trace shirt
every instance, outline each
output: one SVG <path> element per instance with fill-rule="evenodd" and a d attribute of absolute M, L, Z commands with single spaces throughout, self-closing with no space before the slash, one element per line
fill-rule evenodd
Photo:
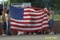
<path fill-rule="evenodd" d="M 50 16 L 50 19 L 53 19 L 54 15 L 54 11 L 50 10 L 49 12 Z"/>
<path fill-rule="evenodd" d="M 0 15 L 0 22 L 2 22 L 2 15 Z"/>

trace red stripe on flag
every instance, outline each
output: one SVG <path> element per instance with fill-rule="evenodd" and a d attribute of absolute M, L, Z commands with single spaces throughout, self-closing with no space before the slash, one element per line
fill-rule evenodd
<path fill-rule="evenodd" d="M 23 21 L 23 22 L 22 21 L 19 21 L 15 19 L 14 21 L 13 19 L 10 19 L 11 22 L 11 27 L 17 27 L 17 28 L 39 28 L 39 27 L 43 27 L 41 29 L 33 30 L 30 29 L 30 30 L 21 30 L 21 29 L 14 29 L 14 28 L 10 28 L 14 30 L 18 30 L 18 31 L 27 31 L 30 32 L 31 31 L 32 32 L 32 31 L 39 31 L 48 27 L 49 25 L 48 24 L 47 14 L 45 10 L 40 10 L 41 11 L 35 12 L 36 10 L 34 11 L 34 10 L 29 10 L 27 9 L 27 10 L 24 10 L 24 17 L 23 17 L 23 20 L 26 20 L 26 21 Z M 32 25 L 38 24 L 37 26 L 32 26 Z M 47 25 L 47 26 L 46 26 L 43 28 L 44 25 Z M 32 22 L 32 21 L 36 21 L 36 22 Z M 24 24 L 24 25 L 20 25 L 20 24 Z M 28 26 L 28 24 L 31 26 Z M 40 16 L 39 18 L 38 16 Z M 29 21 L 27 22 L 27 20 Z M 40 21 L 38 21 L 39 19 Z M 25 27 L 24 25 L 26 25 Z M 31 25 L 31 24 L 33 24 Z M 26 24 L 27 24 L 27 25 Z"/>
<path fill-rule="evenodd" d="M 38 22 L 20 22 L 13 20 L 9 20 L 12 22 L 14 22 L 20 24 L 29 24 L 29 23 L 33 24 L 42 23 L 42 22 L 48 20 L 46 19 L 43 20 Z"/>
<path fill-rule="evenodd" d="M 22 28 L 36 28 L 44 26 L 42 25 L 47 25 L 49 23 L 44 23 L 44 24 L 37 26 L 20 26 L 15 24 L 11 24 L 11 26 Z"/>

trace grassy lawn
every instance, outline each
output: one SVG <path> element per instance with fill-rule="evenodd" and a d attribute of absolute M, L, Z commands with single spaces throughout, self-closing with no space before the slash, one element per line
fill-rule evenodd
<path fill-rule="evenodd" d="M 58 20 L 56 21 L 60 20 L 60 15 L 56 14 L 55 13 L 54 18 L 55 21 Z"/>

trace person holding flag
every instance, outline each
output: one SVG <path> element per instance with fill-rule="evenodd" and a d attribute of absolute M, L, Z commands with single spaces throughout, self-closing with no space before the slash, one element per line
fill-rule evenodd
<path fill-rule="evenodd" d="M 54 34 L 53 27 L 54 19 L 53 21 L 54 12 L 52 8 L 50 8 L 48 12 L 49 16 L 48 14 L 49 20 L 48 18 L 49 22 L 49 26 L 50 32 L 49 34 Z"/>
<path fill-rule="evenodd" d="M 6 33 L 6 20 L 4 11 L 2 11 L 2 35 L 4 36 Z"/>

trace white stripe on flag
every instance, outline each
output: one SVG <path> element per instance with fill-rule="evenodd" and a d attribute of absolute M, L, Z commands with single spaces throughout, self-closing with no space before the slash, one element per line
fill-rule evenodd
<path fill-rule="evenodd" d="M 11 18 L 11 20 L 13 20 L 19 22 L 40 22 L 48 18 L 46 17 L 42 18 L 44 19 L 34 20 L 16 20 Z"/>
<path fill-rule="evenodd" d="M 48 25 L 43 25 L 42 27 L 32 28 L 21 28 L 13 26 L 10 27 L 13 29 L 24 30 L 37 30 L 41 29 L 45 27 L 48 27 Z"/>
<path fill-rule="evenodd" d="M 39 16 L 24 16 L 24 18 L 40 18 L 45 16 L 46 14 Z"/>
<path fill-rule="evenodd" d="M 46 21 L 42 22 L 44 23 L 40 23 L 32 24 L 33 23 L 29 24 L 24 24 L 12 22 L 10 23 L 13 24 L 21 26 L 39 26 L 45 23 L 49 23 Z"/>

